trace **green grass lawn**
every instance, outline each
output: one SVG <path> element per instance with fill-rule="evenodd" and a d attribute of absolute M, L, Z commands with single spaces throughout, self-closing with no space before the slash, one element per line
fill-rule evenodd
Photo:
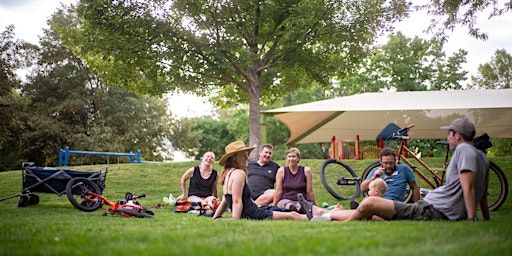
<path fill-rule="evenodd" d="M 472 223 L 464 221 L 458 222 L 416 222 L 412 221 L 374 222 L 365 221 L 348 223 L 330 222 L 264 221 L 241 220 L 237 221 L 213 221 L 209 218 L 186 214 L 174 214 L 171 204 L 159 209 L 153 209 L 156 218 L 146 219 L 126 218 L 118 216 L 101 216 L 105 211 L 105 207 L 93 212 L 83 212 L 74 208 L 65 196 L 40 193 L 40 205 L 17 208 L 18 197 L 0 202 L 0 255 L 236 255 L 440 255 L 512 255 L 512 195 L 510 191 L 508 201 L 497 211 L 491 212 L 492 221 Z M 198 163 L 160 163 L 109 165 L 104 196 L 113 201 L 124 198 L 125 192 L 146 193 L 147 197 L 139 201 L 146 206 L 161 203 L 164 196 L 180 194 L 180 177 L 187 168 Z M 19 193 L 22 189 L 21 171 L 0 172 L 0 198 Z M 322 186 L 319 175 L 319 170 L 323 160 L 304 160 L 300 163 L 311 167 L 314 172 L 314 187 L 318 203 L 326 202 L 331 205 L 338 203 Z M 492 158 L 505 172 L 508 178 L 512 177 L 512 158 Z M 346 161 L 359 175 L 372 160 Z M 76 166 L 68 169 L 97 171 L 102 166 Z M 341 202 L 347 209 L 349 202 Z M 440 162 L 434 158 L 425 161 Z M 220 165 L 214 168 L 221 172 Z"/>

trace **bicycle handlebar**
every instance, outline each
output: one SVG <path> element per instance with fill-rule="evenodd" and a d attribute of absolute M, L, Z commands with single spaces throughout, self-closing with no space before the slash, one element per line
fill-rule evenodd
<path fill-rule="evenodd" d="M 140 198 L 142 198 L 146 197 L 146 194 L 142 194 L 140 195 L 131 197 L 133 198 L 133 200 Z"/>
<path fill-rule="evenodd" d="M 408 132 L 411 128 L 415 126 L 415 124 L 412 124 L 400 129 L 396 132 L 394 133 L 387 139 L 385 140 L 406 140 L 411 139 L 409 138 L 411 137 L 402 135 L 403 134 Z"/>
<path fill-rule="evenodd" d="M 435 143 L 439 145 L 446 145 L 444 146 L 449 145 L 449 142 L 447 141 L 436 141 Z"/>
<path fill-rule="evenodd" d="M 407 126 L 403 128 L 402 128 L 396 132 L 398 133 L 399 134 L 400 134 L 404 132 L 408 132 L 410 129 L 411 128 L 415 126 L 415 124 L 412 124 Z"/>

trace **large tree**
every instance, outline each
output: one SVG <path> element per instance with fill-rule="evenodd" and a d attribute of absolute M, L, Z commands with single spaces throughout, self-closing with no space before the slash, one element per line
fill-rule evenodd
<path fill-rule="evenodd" d="M 26 111 L 27 101 L 21 97 L 18 91 L 21 85 L 21 81 L 16 74 L 16 69 L 21 68 L 25 62 L 23 56 L 24 51 L 23 42 L 15 39 L 14 32 L 14 26 L 11 25 L 1 32 L 0 37 L 0 129 L 0 171 L 9 170 L 14 167 L 18 167 L 17 147 L 17 143 L 25 126 L 24 121 L 27 116 Z"/>
<path fill-rule="evenodd" d="M 462 70 L 461 64 L 465 63 L 467 52 L 461 48 L 451 56 L 447 56 L 443 50 L 443 41 L 433 38 L 429 40 L 422 39 L 418 37 L 408 38 L 399 32 L 394 35 L 390 35 L 387 43 L 376 47 L 375 54 L 372 56 L 361 65 L 360 70 L 357 74 L 353 74 L 341 80 L 338 90 L 340 96 L 344 96 L 362 92 L 374 92 L 382 90 L 403 91 L 444 90 L 458 90 L 462 89 L 461 82 L 466 80 L 467 71 Z"/>
<path fill-rule="evenodd" d="M 81 0 L 76 9 L 66 9 L 70 16 L 76 15 L 76 23 L 70 26 L 53 19 L 52 26 L 62 33 L 64 44 L 86 61 L 91 68 L 99 73 L 102 78 L 138 92 L 159 94 L 168 91 L 181 90 L 209 96 L 216 94 L 215 102 L 220 105 L 249 104 L 250 144 L 261 144 L 260 124 L 260 105 L 270 98 L 278 98 L 287 93 L 290 86 L 295 88 L 307 86 L 313 79 L 326 86 L 334 73 L 343 74 L 351 71 L 361 58 L 367 54 L 378 33 L 390 28 L 389 24 L 405 16 L 409 7 L 406 1 L 362 0 L 333 1 L 313 0 L 273 1 L 223 1 L 185 0 L 121 1 Z"/>
<path fill-rule="evenodd" d="M 27 122 L 22 135 L 17 143 L 24 158 L 42 165 L 57 165 L 58 148 L 68 147 L 74 150 L 122 152 L 137 152 L 140 148 L 143 160 L 162 160 L 169 152 L 165 142 L 181 135 L 172 134 L 174 123 L 172 116 L 167 113 L 167 102 L 160 98 L 140 95 L 114 84 L 105 83 L 99 80 L 97 75 L 90 71 L 83 61 L 62 46 L 57 31 L 47 29 L 40 41 L 40 47 L 34 47 L 36 53 L 31 73 L 27 77 L 27 81 L 22 87 L 21 92 L 23 97 L 30 100 Z M 58 16 L 61 22 L 66 22 L 62 16 Z"/>
<path fill-rule="evenodd" d="M 501 49 L 495 51 L 494 55 L 489 62 L 479 65 L 478 70 L 478 74 L 471 77 L 472 81 L 471 87 L 475 88 L 498 89 L 502 89 L 511 88 L 512 82 L 512 56 L 505 49 Z"/>

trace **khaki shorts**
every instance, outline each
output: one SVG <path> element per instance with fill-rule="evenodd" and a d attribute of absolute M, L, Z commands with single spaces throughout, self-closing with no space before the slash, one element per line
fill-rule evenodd
<path fill-rule="evenodd" d="M 403 203 L 403 202 L 394 201 L 394 206 L 396 213 L 392 219 L 395 220 L 421 220 L 425 221 L 434 220 L 448 220 L 448 218 L 442 213 L 436 209 L 431 205 L 421 200 L 416 203 L 412 204 Z"/>
<path fill-rule="evenodd" d="M 277 207 L 282 208 L 288 210 L 290 210 L 290 206 L 294 206 L 296 208 L 294 209 L 300 210 L 301 208 L 300 203 L 297 201 L 295 201 L 287 199 L 282 199 L 278 202 Z"/>

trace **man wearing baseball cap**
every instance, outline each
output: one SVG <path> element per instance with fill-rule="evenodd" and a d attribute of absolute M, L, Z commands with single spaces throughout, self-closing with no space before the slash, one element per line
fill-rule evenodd
<path fill-rule="evenodd" d="M 446 171 L 446 182 L 441 186 L 431 191 L 421 200 L 413 204 L 407 204 L 378 197 L 369 197 L 362 201 L 358 208 L 352 212 L 346 212 L 341 216 L 331 215 L 331 218 L 344 221 L 370 219 L 375 215 L 385 220 L 399 220 L 403 219 L 416 220 L 464 220 L 477 221 L 476 209 L 479 203 L 483 218 L 488 221 L 490 217 L 487 202 L 487 190 L 489 174 L 489 161 L 483 152 L 473 146 L 473 139 L 476 133 L 473 123 L 466 118 L 460 118 L 453 121 L 450 125 L 441 127 L 444 130 L 448 130 L 447 140 L 450 147 L 454 152 Z"/>

